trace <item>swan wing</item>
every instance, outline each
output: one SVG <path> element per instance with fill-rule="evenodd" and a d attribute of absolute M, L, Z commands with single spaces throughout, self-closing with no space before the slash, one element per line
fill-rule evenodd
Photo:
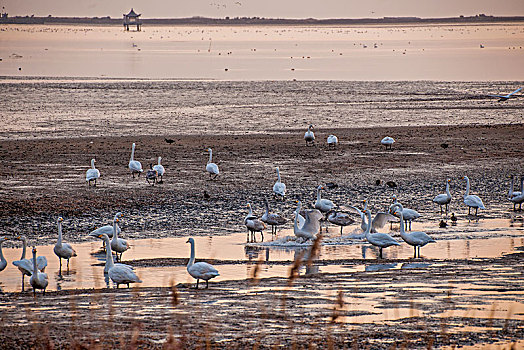
<path fill-rule="evenodd" d="M 464 202 L 467 206 L 480 208 L 481 209 L 485 209 L 485 207 L 482 201 L 479 196 L 473 195 L 469 195 L 464 198 Z"/>
<path fill-rule="evenodd" d="M 375 230 L 379 229 L 383 227 L 389 222 L 395 219 L 395 217 L 388 213 L 380 212 L 376 214 L 376 215 L 372 221 L 372 228 Z"/>
<path fill-rule="evenodd" d="M 134 272 L 133 270 L 126 268 L 116 264 L 109 270 L 108 274 L 111 279 L 116 283 L 140 283 L 142 282 Z"/>
<path fill-rule="evenodd" d="M 154 166 L 153 165 L 153 170 L 154 170 L 159 174 L 157 175 L 161 176 L 165 173 L 165 169 L 162 165 L 158 165 L 158 164 Z"/>
<path fill-rule="evenodd" d="M 353 206 L 349 206 L 347 207 L 353 210 L 357 213 L 362 217 L 364 215 L 362 211 L 361 211 L 357 208 Z"/>
<path fill-rule="evenodd" d="M 96 237 L 101 234 L 104 234 L 108 235 L 109 238 L 112 238 L 113 234 L 113 226 L 109 225 L 106 225 L 94 230 L 89 233 L 89 236 Z M 121 230 L 119 226 L 117 226 L 117 233 L 120 234 L 121 232 Z"/>
<path fill-rule="evenodd" d="M 195 278 L 204 279 L 209 279 L 214 277 L 219 276 L 219 272 L 211 265 L 207 263 L 203 262 L 197 262 L 192 265 L 187 269 L 189 273 L 189 274 Z"/>
<path fill-rule="evenodd" d="M 418 231 L 414 231 L 410 233 L 410 235 L 417 244 L 418 245 L 424 245 L 428 243 L 434 242 L 436 241 L 424 232 Z"/>
<path fill-rule="evenodd" d="M 33 271 L 33 266 L 32 261 L 31 261 L 28 259 L 23 259 L 21 260 L 17 260 L 12 262 L 14 266 L 16 266 L 22 271 L 27 275 L 32 275 Z"/>
<path fill-rule="evenodd" d="M 277 181 L 274 185 L 273 188 L 273 192 L 282 196 L 286 195 L 285 194 L 286 189 L 286 185 L 284 183 L 280 182 Z"/>
<path fill-rule="evenodd" d="M 217 165 L 214 163 L 208 163 L 206 166 L 206 171 L 212 174 L 219 174 L 219 170 Z"/>
<path fill-rule="evenodd" d="M 93 169 L 91 168 L 87 170 L 86 175 L 86 181 L 93 180 L 93 179 L 97 179 L 100 177 L 100 173 L 98 169 Z"/>
<path fill-rule="evenodd" d="M 48 264 L 47 260 L 45 256 L 38 256 L 37 259 L 37 266 L 38 270 L 43 271 L 44 271 Z M 30 260 L 32 264 L 32 259 L 30 259 Z"/>
<path fill-rule="evenodd" d="M 134 160 L 129 162 L 129 169 L 133 171 L 143 172 L 142 166 L 140 162 Z"/>

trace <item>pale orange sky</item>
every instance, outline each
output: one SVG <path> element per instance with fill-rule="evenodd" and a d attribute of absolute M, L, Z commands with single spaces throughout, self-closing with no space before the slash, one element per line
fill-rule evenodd
<path fill-rule="evenodd" d="M 3 0 L 0 4 L 10 16 L 23 15 L 48 16 L 77 16 L 81 17 L 104 16 L 119 18 L 132 7 L 145 18 L 169 18 L 199 16 L 216 17 L 235 16 L 285 18 L 351 18 L 397 16 L 438 17 L 452 17 L 460 15 L 470 16 L 481 13 L 500 16 L 524 15 L 524 0 L 358 0 L 263 0 L 188 0 L 184 1 L 170 0 L 153 0 L 149 1 L 123 0 L 87 0 L 83 1 L 73 0 Z"/>

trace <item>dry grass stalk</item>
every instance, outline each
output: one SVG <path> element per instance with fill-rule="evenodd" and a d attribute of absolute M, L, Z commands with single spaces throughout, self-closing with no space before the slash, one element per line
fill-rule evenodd
<path fill-rule="evenodd" d="M 170 284 L 171 290 L 171 296 L 172 296 L 171 300 L 171 304 L 174 308 L 175 307 L 180 303 L 179 297 L 179 293 L 177 288 L 174 282 L 174 280 L 171 280 Z"/>
<path fill-rule="evenodd" d="M 337 294 L 337 298 L 333 308 L 333 310 L 331 318 L 330 323 L 334 323 L 340 316 L 341 310 L 343 309 L 344 305 L 343 291 L 339 290 Z"/>
<path fill-rule="evenodd" d="M 252 272 L 251 279 L 250 283 L 253 285 L 258 285 L 259 281 L 260 283 L 260 277 L 259 279 L 258 275 L 261 269 L 261 266 L 263 262 L 263 257 L 261 256 L 257 261 Z"/>
<path fill-rule="evenodd" d="M 288 279 L 288 285 L 291 286 L 296 278 L 298 278 L 298 276 L 299 270 L 302 265 L 303 258 L 305 254 L 305 251 L 303 251 L 299 253 L 295 259 L 293 264 L 290 270 L 290 273 Z"/>
<path fill-rule="evenodd" d="M 307 266 L 310 267 L 312 266 L 314 260 L 317 258 L 320 251 L 322 237 L 322 233 L 319 233 L 315 239 L 312 246 L 311 247 L 309 257 L 307 261 Z"/>

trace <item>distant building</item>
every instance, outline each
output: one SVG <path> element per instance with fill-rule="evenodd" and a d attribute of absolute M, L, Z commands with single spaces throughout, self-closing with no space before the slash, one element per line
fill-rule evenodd
<path fill-rule="evenodd" d="M 127 14 L 123 14 L 123 25 L 126 31 L 130 31 L 129 30 L 130 25 L 131 27 L 136 25 L 136 30 L 140 32 L 142 23 L 140 19 L 139 18 L 141 14 L 136 14 L 132 8 L 130 12 Z"/>

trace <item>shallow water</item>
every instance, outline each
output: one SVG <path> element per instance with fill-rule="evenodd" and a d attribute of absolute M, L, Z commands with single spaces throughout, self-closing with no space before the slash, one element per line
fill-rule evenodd
<path fill-rule="evenodd" d="M 519 24 L 477 25 L 446 25 L 389 26 L 327 26 L 323 27 L 301 26 L 284 27 L 272 26 L 216 27 L 155 27 L 145 26 L 141 32 L 124 32 L 120 26 L 48 25 L 3 25 L 0 29 L 0 58 L 0 75 L 17 76 L 152 78 L 243 80 L 418 80 L 524 80 L 524 69 L 521 64 L 524 44 L 524 29 Z"/>
<path fill-rule="evenodd" d="M 279 231 L 278 236 L 272 242 L 270 233 L 265 234 L 266 242 L 252 243 L 246 245 L 246 233 L 237 233 L 232 235 L 195 237 L 197 259 L 216 259 L 224 262 L 216 266 L 221 275 L 213 281 L 234 280 L 252 278 L 255 262 L 261 261 L 259 277 L 288 277 L 290 266 L 295 258 L 308 249 L 309 244 L 296 244 L 291 241 L 283 242 L 282 237 L 293 236 L 292 230 L 287 229 Z M 477 223 L 462 223 L 451 231 L 441 230 L 426 231 L 438 241 L 423 247 L 420 252 L 425 259 L 456 259 L 493 258 L 514 252 L 524 245 L 524 227 L 511 227 L 512 221 L 504 219 L 481 220 Z M 303 268 L 300 273 L 330 273 L 360 271 L 376 272 L 393 269 L 424 269 L 432 263 L 421 260 L 401 263 L 391 262 L 386 259 L 410 259 L 413 254 L 413 248 L 405 243 L 384 249 L 384 260 L 377 262 L 378 250 L 359 238 L 360 232 L 356 225 L 345 227 L 344 236 L 340 237 L 338 228 L 332 227 L 324 237 L 317 265 L 310 269 Z M 52 245 L 37 247 L 39 256 L 44 255 L 48 260 L 49 290 L 85 288 L 103 288 L 110 282 L 104 278 L 103 266 L 96 266 L 105 262 L 105 254 L 100 252 L 101 242 L 94 241 L 73 245 L 79 256 L 71 259 L 69 273 L 63 267 L 63 274 L 59 275 L 58 259 L 54 254 Z M 131 241 L 132 246 L 123 256 L 124 260 L 152 259 L 157 258 L 188 258 L 190 250 L 186 237 L 157 239 L 140 239 Z M 190 283 L 194 281 L 187 273 L 185 266 L 167 266 L 165 267 L 136 267 L 137 274 L 143 280 L 142 287 L 168 286 L 172 283 Z M 8 262 L 7 268 L 0 273 L 0 285 L 3 291 L 21 291 L 21 274 L 11 262 L 20 258 L 21 249 L 17 248 L 4 248 L 4 254 Z M 348 265 L 331 264 L 322 264 L 322 260 L 343 260 L 345 259 L 366 259 L 371 261 L 365 264 L 360 263 Z M 413 229 L 425 229 L 425 224 L 414 223 Z M 401 241 L 395 229 L 389 233 Z M 25 288 L 31 288 L 26 277 Z"/>

